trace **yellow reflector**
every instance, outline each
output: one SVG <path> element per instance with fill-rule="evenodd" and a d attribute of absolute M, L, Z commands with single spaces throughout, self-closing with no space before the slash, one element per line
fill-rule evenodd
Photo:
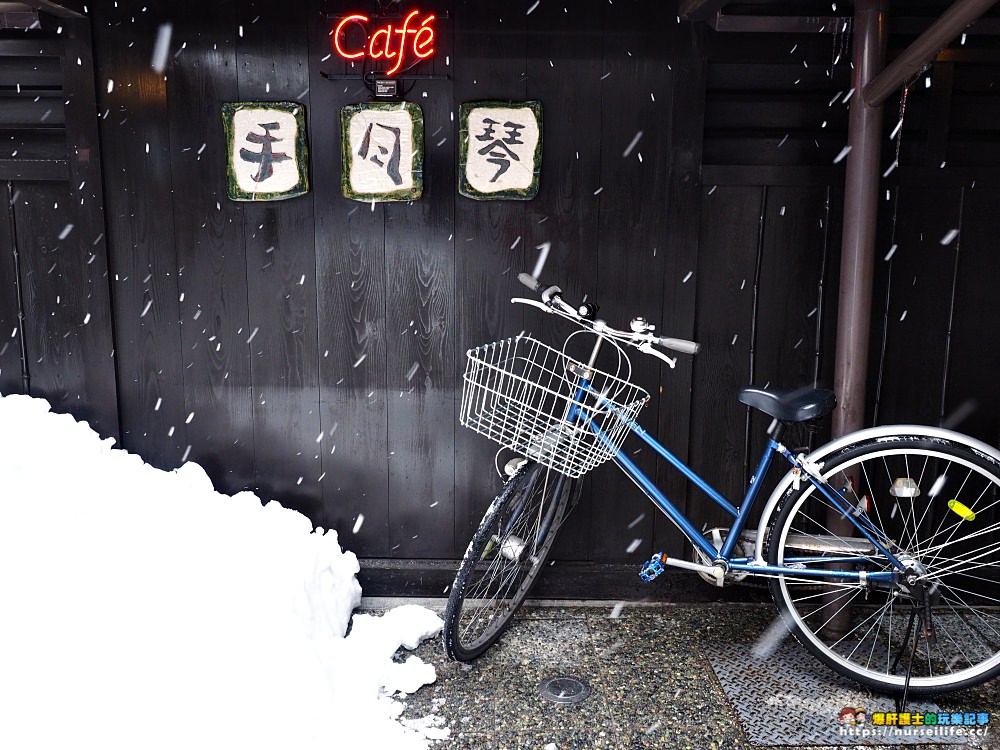
<path fill-rule="evenodd" d="M 964 520 L 969 521 L 975 520 L 976 515 L 972 510 L 956 499 L 948 500 L 948 508 L 958 515 Z"/>

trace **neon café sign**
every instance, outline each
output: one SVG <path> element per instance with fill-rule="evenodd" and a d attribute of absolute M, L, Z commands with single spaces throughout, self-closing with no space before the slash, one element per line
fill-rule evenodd
<path fill-rule="evenodd" d="M 436 16 L 431 13 L 419 21 L 420 11 L 414 9 L 403 20 L 400 26 L 395 26 L 390 22 L 369 33 L 370 17 L 360 14 L 347 15 L 334 28 L 333 43 L 335 52 L 344 60 L 357 60 L 366 57 L 372 61 L 382 60 L 391 65 L 383 74 L 390 76 L 399 71 L 404 63 L 411 55 L 419 60 L 429 58 L 434 54 L 435 30 L 433 26 Z M 359 24 L 367 35 L 367 42 L 363 45 L 358 38 L 351 43 L 341 38 L 347 36 L 346 29 L 352 24 Z"/>

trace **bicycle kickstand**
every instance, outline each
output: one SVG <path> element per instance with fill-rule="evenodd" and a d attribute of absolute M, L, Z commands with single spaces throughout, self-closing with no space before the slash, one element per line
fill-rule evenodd
<path fill-rule="evenodd" d="M 911 675 L 919 641 L 922 635 L 926 644 L 928 663 L 930 663 L 931 655 L 930 650 L 936 641 L 936 634 L 931 615 L 931 600 L 933 593 L 933 588 L 921 583 L 920 595 L 918 601 L 914 602 L 907 633 L 909 634 L 915 619 L 917 627 L 913 631 L 913 640 L 910 652 L 910 657 L 906 667 L 906 673 L 903 692 L 896 700 L 897 714 L 905 711 Z M 901 652 L 897 656 L 896 665 L 898 663 Z"/>

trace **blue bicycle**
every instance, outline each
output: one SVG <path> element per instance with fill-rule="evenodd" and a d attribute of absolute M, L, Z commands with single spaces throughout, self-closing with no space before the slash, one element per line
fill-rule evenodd
<path fill-rule="evenodd" d="M 649 581 L 669 567 L 693 570 L 718 587 L 750 576 L 766 579 L 785 625 L 812 654 L 838 672 L 878 691 L 905 695 L 947 692 L 982 683 L 1000 671 L 1000 451 L 972 438 L 941 428 L 907 425 L 877 427 L 848 434 L 806 454 L 789 448 L 781 441 L 791 427 L 829 415 L 837 403 L 832 391 L 808 388 L 789 392 L 744 387 L 739 401 L 772 417 L 768 443 L 740 503 L 726 499 L 636 422 L 648 392 L 629 382 L 631 365 L 623 348 L 630 347 L 674 365 L 663 349 L 692 354 L 700 348 L 694 342 L 658 337 L 645 319 L 635 318 L 626 332 L 595 319 L 596 307 L 568 305 L 560 290 L 521 273 L 521 281 L 540 294 L 540 301 L 514 298 L 578 325 L 567 341 L 582 333 L 596 336 L 587 363 L 524 335 L 469 350 L 460 422 L 517 454 L 505 467 L 508 480 L 487 511 L 461 563 L 445 611 L 444 644 L 449 657 L 466 662 L 479 656 L 503 634 L 542 570 L 558 530 L 579 497 L 582 474 L 612 459 L 693 544 L 692 560 L 656 554 L 639 571 Z M 620 449 L 628 433 L 638 437 L 733 518 L 729 528 L 700 532 Z M 748 523 L 770 465 L 784 461 L 790 468 L 766 501 L 755 529 Z M 603 346 L 618 354 L 615 373 L 596 368 Z"/>

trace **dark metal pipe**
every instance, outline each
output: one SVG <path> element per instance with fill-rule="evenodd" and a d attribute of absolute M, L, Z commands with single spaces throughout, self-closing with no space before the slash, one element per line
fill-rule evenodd
<path fill-rule="evenodd" d="M 860 94 L 866 84 L 876 76 L 884 64 L 886 42 L 887 0 L 858 0 L 855 7 L 854 36 L 854 81 L 855 99 L 850 106 L 847 160 L 845 182 L 844 212 L 835 368 L 835 388 L 839 401 L 833 420 L 833 436 L 837 437 L 863 426 L 864 416 L 877 210 L 882 108 L 865 106 Z"/>
<path fill-rule="evenodd" d="M 835 362 L 835 389 L 839 402 L 833 416 L 833 438 L 863 427 L 865 414 L 866 386 L 874 264 L 882 116 L 882 108 L 866 106 L 860 95 L 864 87 L 884 66 L 886 40 L 887 0 L 858 0 L 855 5 L 853 66 L 855 99 L 850 105 L 847 162 L 845 181 L 843 232 Z M 836 639 L 847 633 L 851 607 L 843 607 L 826 625 L 827 635 Z M 850 523 L 832 506 L 827 513 L 826 523 L 832 534 L 850 534 Z M 826 594 L 824 602 L 830 604 L 836 594 Z"/>
<path fill-rule="evenodd" d="M 928 29 L 915 40 L 883 71 L 863 86 L 863 102 L 872 107 L 880 106 L 888 95 L 921 71 L 955 37 L 978 19 L 995 4 L 998 0 L 957 0 Z"/>

